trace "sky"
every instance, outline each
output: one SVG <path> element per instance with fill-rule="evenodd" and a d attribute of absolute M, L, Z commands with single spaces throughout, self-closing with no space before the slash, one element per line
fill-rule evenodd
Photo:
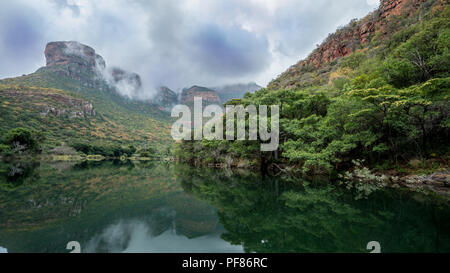
<path fill-rule="evenodd" d="M 379 0 L 154 0 L 18 0 L 14 1 L 0 1 L 0 78 L 12 77 L 31 73 L 45 65 L 44 48 L 49 41 L 76 41 L 91 46 L 106 60 L 107 66 L 117 66 L 141 75 L 144 87 L 152 87 L 164 85 L 176 90 L 194 85 L 215 86 L 226 84 L 256 82 L 263 87 L 292 65 L 304 58 L 331 33 L 338 27 L 347 24 L 352 18 L 361 18 L 378 6 Z"/>

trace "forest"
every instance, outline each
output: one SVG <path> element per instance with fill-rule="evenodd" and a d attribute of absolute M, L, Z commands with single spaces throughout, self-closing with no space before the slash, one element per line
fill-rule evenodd
<path fill-rule="evenodd" d="M 178 146 L 176 152 L 180 159 L 193 165 L 223 165 L 237 167 L 269 168 L 301 174 L 318 174 L 333 175 L 363 165 L 377 171 L 395 170 L 401 173 L 420 171 L 429 172 L 449 165 L 450 107 L 449 101 L 450 87 L 449 69 L 450 63 L 450 9 L 447 5 L 438 10 L 430 5 L 418 11 L 412 16 L 398 15 L 389 22 L 387 34 L 375 33 L 366 45 L 361 45 L 351 54 L 328 63 L 317 69 L 303 66 L 315 78 L 312 83 L 297 81 L 295 87 L 276 89 L 277 84 L 286 74 L 275 81 L 266 88 L 252 94 L 248 93 L 243 98 L 230 101 L 225 105 L 280 105 L 280 147 L 278 151 L 267 153 L 259 152 L 259 143 L 252 141 L 219 141 L 215 140 L 185 141 Z M 320 76 L 320 70 L 330 71 L 325 78 Z"/>

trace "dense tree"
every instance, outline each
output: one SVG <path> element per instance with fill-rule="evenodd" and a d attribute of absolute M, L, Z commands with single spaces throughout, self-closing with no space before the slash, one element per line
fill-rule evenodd
<path fill-rule="evenodd" d="M 38 132 L 34 131 L 24 128 L 16 128 L 12 129 L 6 134 L 4 142 L 11 148 L 13 152 L 17 152 L 19 153 L 28 151 L 31 152 L 40 152 L 40 144 L 44 138 L 44 136 Z"/>

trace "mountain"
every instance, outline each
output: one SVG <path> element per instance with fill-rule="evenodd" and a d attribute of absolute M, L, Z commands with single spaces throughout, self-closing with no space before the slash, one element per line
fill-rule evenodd
<path fill-rule="evenodd" d="M 288 69 L 276 79 L 269 83 L 268 88 L 272 90 L 283 89 L 289 89 L 319 85 L 323 85 L 328 83 L 330 75 L 337 70 L 344 57 L 348 56 L 355 52 L 363 52 L 363 54 L 368 55 L 367 49 L 374 49 L 384 41 L 388 41 L 398 34 L 400 39 L 405 39 L 408 33 L 397 33 L 400 31 L 423 20 L 423 17 L 426 12 L 437 12 L 443 9 L 448 3 L 443 0 L 381 0 L 379 8 L 369 14 L 360 20 L 354 19 L 347 25 L 339 29 L 334 33 L 329 35 L 322 44 L 317 47 L 306 59 L 302 60 Z"/>
<path fill-rule="evenodd" d="M 157 88 L 157 93 L 153 99 L 154 103 L 160 106 L 160 110 L 161 109 L 165 111 L 169 111 L 173 108 L 172 107 L 178 104 L 178 97 L 176 93 L 172 90 L 165 86 L 160 86 L 162 87 Z"/>
<path fill-rule="evenodd" d="M 46 59 L 46 66 L 37 70 L 35 74 L 50 73 L 78 81 L 82 86 L 89 87 L 104 87 L 103 84 L 102 78 L 98 73 L 106 68 L 106 64 L 103 58 L 95 52 L 93 48 L 74 41 L 68 41 L 66 42 L 51 42 L 47 44 L 44 52 Z"/>
<path fill-rule="evenodd" d="M 214 90 L 205 87 L 197 86 L 191 86 L 193 87 L 183 89 L 181 95 L 180 100 L 180 104 L 191 105 L 194 103 L 194 97 L 201 97 L 203 101 L 203 105 L 218 104 L 220 104 L 220 98 L 218 92 Z"/>
<path fill-rule="evenodd" d="M 101 145 L 105 143 L 124 145 L 133 144 L 139 146 L 144 146 L 159 143 L 166 143 L 170 141 L 170 129 L 169 116 L 155 104 L 132 99 L 126 94 L 133 94 L 143 89 L 141 80 L 139 75 L 116 67 L 108 68 L 105 61 L 93 48 L 74 41 L 65 42 L 49 42 L 45 48 L 46 66 L 38 69 L 35 73 L 19 77 L 0 80 L 0 121 L 2 125 L 0 129 L 0 137 L 4 136 L 11 128 L 22 127 L 42 132 L 46 135 L 44 150 L 49 150 L 63 143 L 70 143 L 76 141 L 83 141 Z"/>
<path fill-rule="evenodd" d="M 197 165 L 224 165 L 230 167 L 251 167 L 272 170 L 277 173 L 287 172 L 296 175 L 324 175 L 344 180 L 349 188 L 374 190 L 390 179 L 382 173 L 394 176 L 388 183 L 398 184 L 398 177 L 419 173 L 432 173 L 441 170 L 449 170 L 448 159 L 450 155 L 450 69 L 450 6 L 448 0 L 382 0 L 378 9 L 361 19 L 352 21 L 332 34 L 305 59 L 298 62 L 270 83 L 268 87 L 247 95 L 237 102 L 246 105 L 279 105 L 279 121 L 279 145 L 275 151 L 260 153 L 260 143 L 256 141 L 211 141 L 207 143 L 183 142 L 177 152 L 178 160 Z M 445 187 L 439 182 L 440 188 Z"/>
<path fill-rule="evenodd" d="M 181 93 L 179 99 L 177 94 L 172 90 L 165 86 L 157 87 L 157 93 L 151 101 L 160 107 L 158 108 L 165 111 L 170 111 L 172 107 L 180 103 L 190 105 L 193 103 L 194 97 L 200 97 L 203 99 L 204 105 L 215 104 L 222 104 L 233 99 L 237 99 L 242 98 L 244 94 L 248 92 L 251 93 L 263 88 L 255 83 L 249 83 L 247 84 L 236 84 L 210 88 L 198 86 L 193 86 L 189 88 L 184 88 Z"/>
<path fill-rule="evenodd" d="M 226 85 L 218 87 L 211 87 L 210 89 L 217 91 L 219 96 L 222 103 L 224 103 L 233 99 L 239 99 L 243 97 L 245 93 L 249 92 L 252 93 L 258 90 L 262 89 L 262 87 L 253 82 L 252 83 L 242 84 L 236 84 Z"/>

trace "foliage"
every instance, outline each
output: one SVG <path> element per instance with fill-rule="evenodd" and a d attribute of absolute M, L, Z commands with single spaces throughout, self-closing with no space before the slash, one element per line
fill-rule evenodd
<path fill-rule="evenodd" d="M 147 147 L 147 148 L 140 149 L 137 153 L 142 157 L 149 157 L 147 158 L 154 157 L 157 153 L 158 155 L 158 151 L 155 151 L 157 150 L 151 147 Z"/>
<path fill-rule="evenodd" d="M 11 146 L 9 145 L 4 144 L 0 144 L 0 155 L 10 155 L 12 152 Z"/>
<path fill-rule="evenodd" d="M 85 154 L 90 155 L 101 155 L 106 157 L 110 157 L 119 158 L 124 155 L 128 157 L 132 156 L 136 152 L 136 148 L 132 145 L 125 147 L 115 144 L 95 144 L 79 141 L 77 142 L 72 142 L 70 145 L 76 150 Z"/>
<path fill-rule="evenodd" d="M 169 145 L 171 141 L 169 128 L 169 117 L 155 106 L 145 102 L 129 100 L 123 97 L 106 87 L 102 88 L 94 88 L 83 86 L 75 80 L 47 71 L 39 71 L 32 74 L 15 78 L 0 80 L 0 134 L 4 135 L 11 129 L 19 127 L 37 131 L 45 132 L 47 137 L 42 144 L 43 151 L 47 152 L 63 143 L 67 143 L 74 139 L 82 140 L 88 142 L 114 143 L 121 146 L 132 145 L 139 147 L 158 142 L 162 145 Z M 70 102 L 81 101 L 91 103 L 96 113 L 92 115 L 84 113 L 84 109 L 76 103 Z M 73 117 L 72 113 L 79 113 L 79 116 Z M 49 113 L 48 109 L 55 109 Z"/>
<path fill-rule="evenodd" d="M 419 31 L 413 35 L 406 41 L 397 47 L 385 62 L 383 68 L 387 78 L 390 83 L 397 87 L 405 87 L 415 83 L 422 82 L 434 77 L 449 77 L 448 69 L 450 66 L 450 23 L 447 18 L 436 18 L 428 22 L 424 23 L 419 27 Z"/>
<path fill-rule="evenodd" d="M 384 175 L 377 175 L 371 172 L 367 167 L 363 167 L 362 162 L 354 159 L 353 163 L 355 166 L 354 170 L 345 172 L 344 174 L 340 176 L 341 180 L 341 183 L 345 184 L 347 189 L 351 190 L 353 188 L 356 192 L 356 199 L 368 198 L 369 195 L 378 190 L 387 186 L 388 177 Z"/>
<path fill-rule="evenodd" d="M 235 245 L 242 245 L 246 253 L 274 253 L 367 252 L 366 243 L 376 238 L 383 244 L 383 252 L 433 252 L 446 251 L 448 245 L 435 243 L 441 240 L 449 240 L 447 229 L 449 216 L 448 208 L 442 205 L 441 210 L 422 202 L 413 201 L 400 191 L 393 192 L 386 189 L 374 192 L 369 199 L 355 199 L 353 193 L 332 185 L 322 185 L 318 183 L 303 181 L 286 181 L 277 177 L 263 178 L 244 173 L 240 174 L 193 168 L 180 168 L 177 175 L 185 190 L 219 208 L 219 221 L 227 229 L 221 238 Z M 439 224 L 426 225 L 437 221 Z M 439 234 L 438 240 L 434 234 Z"/>
<path fill-rule="evenodd" d="M 4 140 L 4 144 L 1 148 L 1 152 L 6 152 L 12 151 L 15 153 L 29 152 L 33 153 L 40 152 L 40 145 L 45 137 L 41 133 L 23 128 L 16 128 L 10 130 L 6 135 Z"/>

